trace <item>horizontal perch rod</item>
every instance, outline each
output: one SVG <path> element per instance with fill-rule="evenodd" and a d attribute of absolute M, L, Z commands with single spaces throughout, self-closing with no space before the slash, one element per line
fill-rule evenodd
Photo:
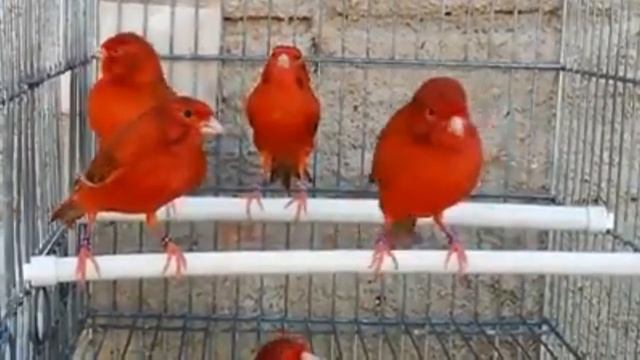
<path fill-rule="evenodd" d="M 569 206 L 495 203 L 462 202 L 447 210 L 444 215 L 444 221 L 451 225 L 546 230 L 558 230 L 602 232 L 613 228 L 614 216 L 604 206 Z M 248 221 L 245 199 L 230 197 L 183 197 L 175 201 L 175 212 L 169 215 L 165 208 L 158 210 L 158 219 L 164 221 Z M 346 199 L 312 198 L 308 200 L 308 214 L 301 216 L 301 222 L 352 223 L 383 223 L 383 217 L 376 199 Z M 266 222 L 288 222 L 294 220 L 295 206 L 285 209 L 288 198 L 266 198 L 262 200 L 264 207 L 262 211 L 254 202 L 251 215 L 253 221 Z M 98 215 L 98 221 L 143 221 L 143 215 L 132 215 L 110 212 Z M 420 223 L 431 223 L 432 219 L 421 219 Z"/>
<path fill-rule="evenodd" d="M 372 250 L 290 250 L 284 251 L 186 252 L 187 264 L 186 276 L 271 274 L 371 273 L 370 265 Z M 566 252 L 542 251 L 505 251 L 471 250 L 467 252 L 469 274 L 555 274 L 578 275 L 640 275 L 640 254 L 630 253 Z M 163 270 L 166 259 L 165 253 L 146 254 L 102 255 L 95 258 L 100 267 L 101 277 L 97 277 L 92 265 L 88 265 L 87 280 L 146 279 L 164 277 Z M 436 250 L 399 250 L 394 252 L 400 265 L 396 271 L 391 261 L 386 258 L 382 271 L 394 273 L 426 273 L 443 274 L 457 272 L 457 262 L 453 258 L 446 270 L 444 264 L 446 251 Z M 35 286 L 46 286 L 61 282 L 70 282 L 74 280 L 77 257 L 36 256 L 24 266 L 24 280 Z M 171 275 L 175 270 L 172 265 L 167 273 Z"/>

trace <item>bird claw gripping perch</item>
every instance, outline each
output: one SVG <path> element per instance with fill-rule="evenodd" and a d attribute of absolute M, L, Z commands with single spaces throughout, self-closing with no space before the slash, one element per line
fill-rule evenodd
<path fill-rule="evenodd" d="M 169 268 L 173 259 L 175 258 L 176 268 L 175 277 L 179 279 L 183 276 L 183 271 L 185 270 L 187 265 L 187 261 L 185 256 L 180 247 L 173 242 L 167 235 L 162 240 L 162 245 L 166 253 L 167 257 L 163 271 L 163 275 L 166 275 Z"/>
<path fill-rule="evenodd" d="M 373 256 L 370 264 L 368 268 L 373 269 L 376 280 L 381 274 L 382 270 L 381 270 L 384 260 L 386 256 L 390 257 L 394 264 L 395 271 L 399 269 L 399 264 L 395 256 L 392 251 L 392 245 L 390 244 L 390 240 L 385 230 L 376 240 Z"/>
<path fill-rule="evenodd" d="M 296 208 L 294 221 L 299 221 L 300 217 L 304 212 L 305 216 L 307 213 L 307 201 L 308 197 L 304 183 L 300 180 L 298 183 L 298 189 L 293 195 L 291 200 L 285 205 L 285 209 L 289 208 L 293 203 L 297 203 Z"/>
<path fill-rule="evenodd" d="M 242 196 L 246 201 L 246 212 L 248 220 L 251 220 L 251 204 L 255 201 L 259 207 L 261 211 L 264 211 L 264 207 L 262 201 L 262 187 L 266 185 L 269 182 L 271 170 L 271 158 L 265 154 L 261 154 L 262 180 L 262 185 L 260 185 L 260 181 L 258 181 L 253 190 L 247 193 Z"/>
<path fill-rule="evenodd" d="M 449 248 L 445 260 L 445 269 L 447 269 L 450 260 L 452 255 L 455 254 L 459 265 L 458 272 L 458 276 L 461 281 L 464 277 L 468 264 L 466 252 L 456 232 L 452 228 L 448 228 L 442 221 L 439 217 L 435 217 L 434 220 L 437 226 L 445 235 L 447 239 Z"/>
<path fill-rule="evenodd" d="M 254 201 L 255 201 L 261 210 L 264 211 L 264 207 L 262 201 L 261 202 L 262 197 L 261 190 L 260 186 L 256 186 L 256 188 L 252 191 L 242 196 L 246 201 L 246 211 L 247 217 L 250 221 L 251 219 L 251 206 Z"/>
<path fill-rule="evenodd" d="M 87 233 L 82 238 L 80 243 L 80 247 L 78 253 L 78 258 L 76 267 L 75 271 L 76 279 L 82 287 L 86 282 L 87 263 L 89 260 L 92 264 L 98 276 L 100 276 L 100 268 L 97 262 L 93 256 L 91 250 L 91 245 L 90 241 L 91 233 L 87 225 L 85 232 Z"/>

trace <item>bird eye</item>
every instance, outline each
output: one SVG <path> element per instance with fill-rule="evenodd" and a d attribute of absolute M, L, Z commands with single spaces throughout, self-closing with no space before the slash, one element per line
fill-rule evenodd
<path fill-rule="evenodd" d="M 183 114 L 184 117 L 189 118 L 192 116 L 192 111 L 188 109 L 184 111 Z"/>
<path fill-rule="evenodd" d="M 427 108 L 427 115 L 430 116 L 435 116 L 435 111 L 431 108 Z"/>

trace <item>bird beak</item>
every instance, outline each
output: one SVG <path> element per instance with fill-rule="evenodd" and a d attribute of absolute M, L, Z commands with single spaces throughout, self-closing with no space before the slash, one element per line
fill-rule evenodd
<path fill-rule="evenodd" d="M 308 352 L 305 352 L 301 354 L 300 360 L 323 360 L 322 358 Z"/>
<path fill-rule="evenodd" d="M 211 117 L 210 120 L 203 124 L 200 129 L 201 129 L 202 134 L 207 135 L 215 135 L 224 133 L 224 129 L 222 125 L 213 117 Z"/>
<path fill-rule="evenodd" d="M 465 132 L 465 126 L 466 120 L 464 117 L 460 116 L 452 116 L 449 121 L 448 131 L 459 137 L 463 137 Z"/>
<path fill-rule="evenodd" d="M 278 56 L 277 61 L 277 66 L 287 69 L 290 67 L 291 63 L 291 62 L 288 55 L 284 54 L 282 54 Z"/>
<path fill-rule="evenodd" d="M 103 59 L 108 56 L 108 55 L 107 51 L 103 48 L 102 47 L 98 49 L 97 49 L 95 53 L 94 52 L 93 57 L 100 60 L 101 59 Z"/>

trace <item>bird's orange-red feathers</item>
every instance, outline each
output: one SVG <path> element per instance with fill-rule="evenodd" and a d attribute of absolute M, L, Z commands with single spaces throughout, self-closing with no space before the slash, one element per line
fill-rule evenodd
<path fill-rule="evenodd" d="M 260 80 L 247 98 L 246 114 L 253 131 L 253 141 L 261 156 L 268 159 L 269 169 L 264 169 L 270 174 L 271 182 L 280 179 L 288 191 L 292 178 L 304 179 L 309 177 L 306 165 L 314 146 L 314 140 L 320 118 L 320 104 L 311 87 L 309 75 L 301 51 L 295 47 L 281 45 L 274 48 L 262 72 Z"/>
<path fill-rule="evenodd" d="M 52 214 L 52 220 L 59 220 L 69 225 L 86 213 L 96 213 L 100 211 L 115 211 L 127 213 L 152 213 L 170 201 L 196 188 L 206 176 L 206 159 L 203 147 L 203 132 L 212 126 L 221 129 L 217 122 L 212 123 L 213 112 L 208 105 L 198 100 L 186 97 L 177 97 L 152 108 L 141 116 L 122 127 L 98 152 L 81 180 L 77 181 L 73 194 Z"/>
<path fill-rule="evenodd" d="M 302 339 L 286 336 L 282 336 L 282 337 L 272 340 L 263 345 L 258 352 L 254 360 L 303 360 L 316 358 L 308 352 L 309 350 L 308 344 Z"/>
<path fill-rule="evenodd" d="M 89 120 L 91 129 L 96 133 L 99 145 L 103 143 L 116 133 L 118 129 L 129 121 L 136 118 L 155 105 L 176 95 L 174 91 L 167 84 L 163 74 L 159 58 L 153 47 L 143 37 L 131 32 L 118 33 L 101 44 L 101 57 L 100 66 L 102 75 L 89 92 L 88 105 Z"/>
<path fill-rule="evenodd" d="M 380 206 L 385 216 L 395 221 L 402 222 L 412 230 L 415 223 L 415 217 L 428 217 L 438 215 L 470 194 L 478 182 L 480 176 L 482 163 L 482 144 L 476 128 L 471 121 L 465 92 L 462 86 L 457 80 L 447 77 L 436 77 L 424 82 L 409 102 L 395 113 L 381 132 L 374 153 L 371 180 L 376 182 L 379 188 Z"/>

